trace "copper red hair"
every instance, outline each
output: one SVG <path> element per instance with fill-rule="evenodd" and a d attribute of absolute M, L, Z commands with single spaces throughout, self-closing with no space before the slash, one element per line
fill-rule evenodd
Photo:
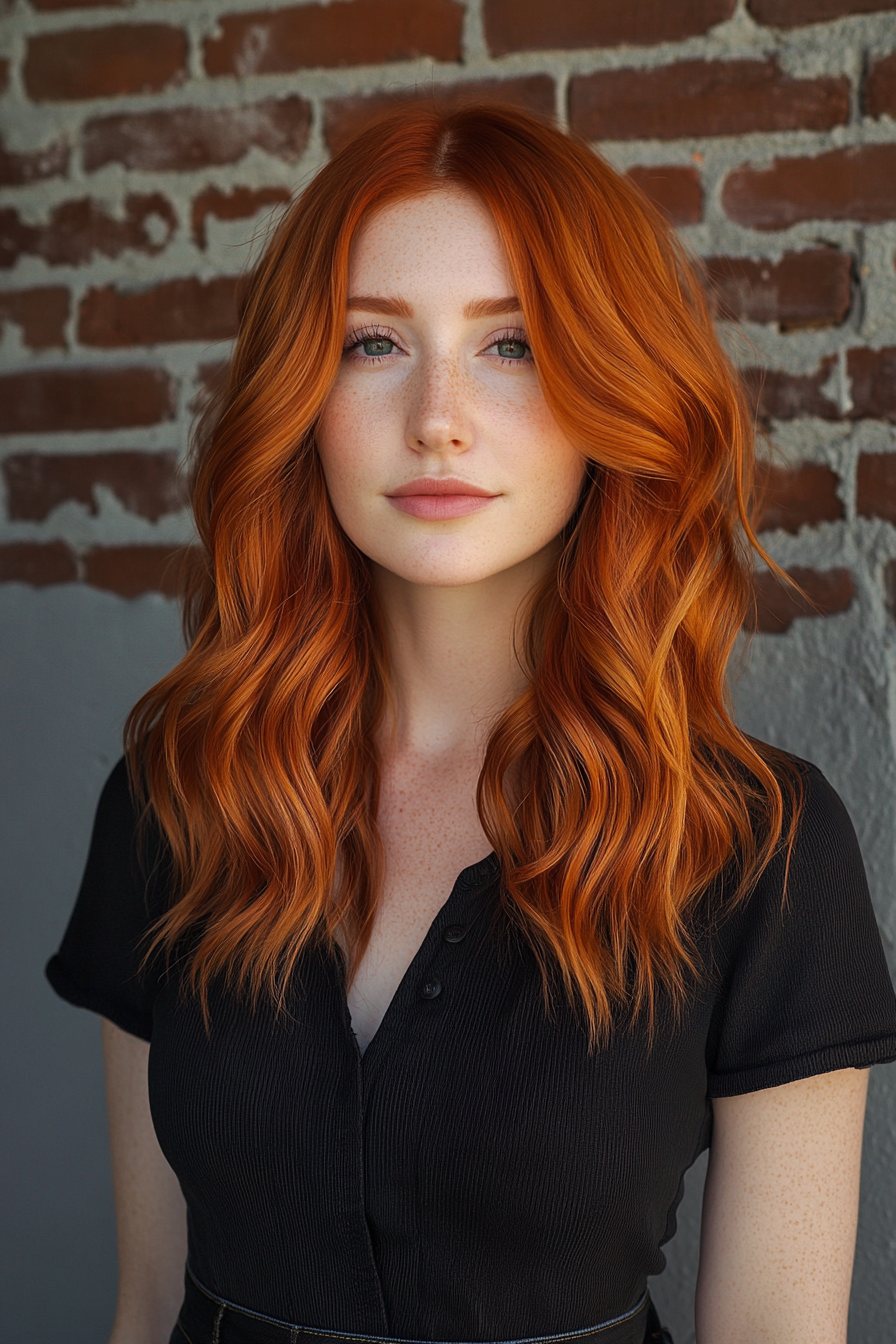
<path fill-rule="evenodd" d="M 503 906 L 532 943 L 548 983 L 556 974 L 599 1036 L 622 1000 L 651 1011 L 659 987 L 678 998 L 695 967 L 687 920 L 698 895 L 733 861 L 745 894 L 782 839 L 788 771 L 733 724 L 727 697 L 726 665 L 751 600 L 752 427 L 736 375 L 720 348 L 699 282 L 669 227 L 636 188 L 586 147 L 528 114 L 486 105 L 450 111 L 417 104 L 367 129 L 321 170 L 280 222 L 252 275 L 227 381 L 198 426 L 191 495 L 203 557 L 187 600 L 188 654 L 135 706 L 126 728 L 130 763 L 171 849 L 178 886 L 155 940 L 169 950 L 191 931 L 190 980 L 204 998 L 215 974 L 279 999 L 302 949 L 342 932 L 356 964 L 371 934 L 382 874 L 375 736 L 390 679 L 365 559 L 343 535 L 330 506 L 315 446 L 315 423 L 341 360 L 350 245 L 365 215 L 388 202 L 447 187 L 474 192 L 490 211 L 507 251 L 546 401 L 590 466 L 579 508 L 565 530 L 558 569 L 533 597 L 525 624 L 529 687 L 493 726 L 478 787 L 480 820 L 501 864 Z"/>

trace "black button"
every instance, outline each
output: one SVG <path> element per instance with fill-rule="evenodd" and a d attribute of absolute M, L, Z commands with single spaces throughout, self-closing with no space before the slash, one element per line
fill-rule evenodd
<path fill-rule="evenodd" d="M 442 935 L 444 940 L 449 943 L 459 943 L 465 937 L 467 930 L 465 926 L 452 925 L 445 928 Z"/>
<path fill-rule="evenodd" d="M 436 979 L 432 979 L 423 983 L 420 991 L 423 998 L 428 1000 L 435 999 L 441 993 L 442 987 L 440 981 Z"/>

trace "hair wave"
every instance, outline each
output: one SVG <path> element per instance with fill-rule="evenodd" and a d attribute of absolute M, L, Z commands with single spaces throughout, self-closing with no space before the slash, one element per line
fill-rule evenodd
<path fill-rule="evenodd" d="M 390 678 L 365 559 L 342 533 L 330 506 L 315 446 L 315 424 L 341 360 L 349 249 L 364 216 L 391 201 L 449 187 L 475 192 L 494 216 L 519 294 L 545 398 L 560 425 L 590 464 L 580 505 L 566 530 L 558 567 L 533 598 L 526 625 L 527 689 L 493 726 L 476 795 L 483 827 L 501 862 L 503 906 L 531 941 L 547 983 L 557 974 L 599 1038 L 622 1002 L 652 1013 L 660 986 L 678 1000 L 697 965 L 687 919 L 700 893 L 736 856 L 740 896 L 747 892 L 796 818 L 797 785 L 778 754 L 746 737 L 731 720 L 725 666 L 751 603 L 752 426 L 738 380 L 719 344 L 699 281 L 670 228 L 636 187 L 585 146 L 526 113 L 482 105 L 451 111 L 417 104 L 367 129 L 320 171 L 279 224 L 250 279 L 229 375 L 197 427 L 191 496 L 202 550 L 184 610 L 190 647 L 183 660 L 136 704 L 125 729 L 130 765 L 171 848 L 179 894 L 157 928 L 155 943 L 169 949 L 191 932 L 190 981 L 204 1001 L 214 975 L 279 1001 L 302 949 L 343 933 L 356 965 L 370 937 L 384 866 L 377 828 L 378 764 L 374 741 Z"/>

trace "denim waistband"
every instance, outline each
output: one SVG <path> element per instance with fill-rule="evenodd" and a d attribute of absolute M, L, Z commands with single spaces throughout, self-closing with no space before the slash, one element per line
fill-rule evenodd
<path fill-rule="evenodd" d="M 170 1344 L 426 1344 L 420 1341 L 333 1331 L 309 1325 L 301 1325 L 270 1317 L 220 1297 L 199 1283 L 188 1268 L 185 1284 L 185 1297 Z M 532 1336 L 516 1340 L 495 1341 L 494 1344 L 592 1344 L 654 1344 L 669 1338 L 660 1328 L 646 1291 L 640 1301 L 623 1315 L 584 1329 L 549 1335 Z"/>

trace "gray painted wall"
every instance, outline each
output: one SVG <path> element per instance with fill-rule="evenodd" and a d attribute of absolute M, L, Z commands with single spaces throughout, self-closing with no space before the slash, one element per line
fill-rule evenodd
<path fill-rule="evenodd" d="M 43 965 L 58 943 L 78 886 L 98 791 L 119 754 L 122 722 L 134 699 L 179 657 L 181 647 L 175 604 L 153 595 L 130 603 L 81 586 L 35 590 L 12 584 L 0 589 L 2 644 L 0 731 L 4 763 L 0 831 L 3 936 L 0 945 L 3 1104 L 0 1115 L 3 1194 L 0 1200 L 0 1339 L 5 1344 L 101 1344 L 108 1336 L 114 1310 L 116 1266 L 98 1018 L 59 1001 L 43 977 Z"/>
<path fill-rule="evenodd" d="M 13 585 L 0 590 L 3 655 L 0 730 L 6 765 L 2 810 L 3 939 L 0 985 L 6 1094 L 0 1137 L 5 1190 L 0 1211 L 0 1339 L 5 1344 L 102 1344 L 111 1322 L 114 1302 L 115 1250 L 97 1019 L 56 999 L 41 973 L 65 926 L 86 852 L 94 804 L 105 775 L 118 755 L 122 719 L 137 695 L 179 657 L 180 645 L 176 607 L 156 595 L 129 602 L 78 585 L 37 591 Z M 758 636 L 736 691 L 742 724 L 750 730 L 816 761 L 841 792 L 859 829 L 891 956 L 894 924 L 894 752 L 887 724 L 894 680 L 888 655 L 861 656 L 861 650 L 885 648 L 868 637 L 867 613 L 856 607 L 842 617 L 800 621 L 783 637 Z M 874 1070 L 870 1096 L 850 1344 L 882 1344 L 896 1334 L 896 1069 Z M 693 1341 L 693 1303 L 704 1159 L 690 1173 L 668 1270 L 652 1290 L 679 1344 Z"/>

